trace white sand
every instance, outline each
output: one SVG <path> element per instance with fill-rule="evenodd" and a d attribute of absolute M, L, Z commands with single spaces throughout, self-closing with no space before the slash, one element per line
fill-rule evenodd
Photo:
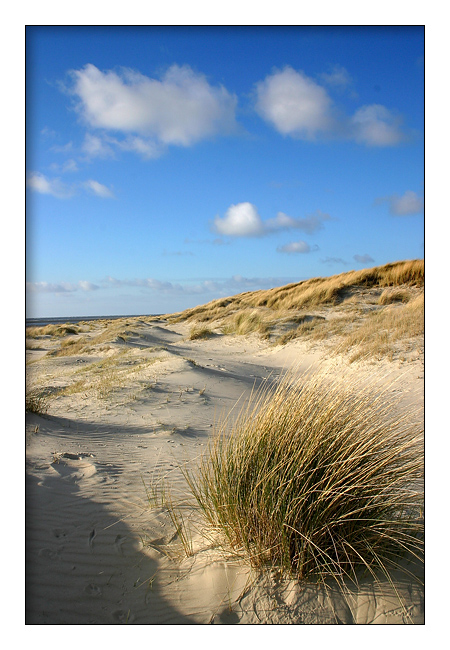
<path fill-rule="evenodd" d="M 179 465 L 187 462 L 193 464 L 206 447 L 216 416 L 230 408 L 264 378 L 279 376 L 283 369 L 300 362 L 300 371 L 315 365 L 342 373 L 358 372 L 358 366 L 336 358 L 327 360 L 321 347 L 311 350 L 299 341 L 273 349 L 256 337 L 214 337 L 208 340 L 187 341 L 188 325 L 143 321 L 133 322 L 134 335 L 125 342 L 119 340 L 107 350 L 70 357 L 44 357 L 42 349 L 29 352 L 27 358 L 36 360 L 27 369 L 30 384 L 57 389 L 90 377 L 90 389 L 53 399 L 46 417 L 28 413 L 26 459 L 27 470 L 26 531 L 27 624 L 211 624 L 424 623 L 424 591 L 415 581 L 397 577 L 394 584 L 365 582 L 358 591 L 345 596 L 335 588 L 327 592 L 312 584 L 278 583 L 270 573 L 254 576 L 246 565 L 215 550 L 197 531 L 193 533 L 194 555 L 184 558 L 173 525 L 164 509 L 150 509 L 145 491 L 157 477 L 166 476 L 178 497 L 187 490 Z M 423 391 L 423 370 L 420 360 L 403 364 L 378 363 L 368 367 L 387 377 L 405 373 L 400 386 L 405 395 Z M 119 366 L 106 366 L 96 374 L 86 369 L 90 363 L 106 359 L 119 350 L 125 350 Z M 39 341 L 43 350 L 55 343 Z M 101 386 L 109 380 L 115 391 Z"/>

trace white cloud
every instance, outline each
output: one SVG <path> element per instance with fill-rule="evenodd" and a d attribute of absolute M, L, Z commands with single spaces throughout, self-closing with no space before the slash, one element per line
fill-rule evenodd
<path fill-rule="evenodd" d="M 412 191 L 406 191 L 403 196 L 399 196 L 395 195 L 389 198 L 390 208 L 391 213 L 396 216 L 406 216 L 420 213 L 423 209 L 424 205 L 422 198 Z"/>
<path fill-rule="evenodd" d="M 301 240 L 296 242 L 292 242 L 279 247 L 277 247 L 277 251 L 281 253 L 293 254 L 302 253 L 307 253 L 311 252 L 311 248 L 307 242 Z"/>
<path fill-rule="evenodd" d="M 319 211 L 305 218 L 294 218 L 280 212 L 274 217 L 263 221 L 257 211 L 257 208 L 252 204 L 248 202 L 244 202 L 235 205 L 231 205 L 223 218 L 216 216 L 213 222 L 212 229 L 220 235 L 236 237 L 241 237 L 262 236 L 274 232 L 296 229 L 302 230 L 310 234 L 324 227 L 323 222 L 332 219 L 329 215 Z"/>
<path fill-rule="evenodd" d="M 88 281 L 79 281 L 78 286 L 82 291 L 87 291 L 85 292 L 91 291 L 98 290 L 100 287 Z"/>
<path fill-rule="evenodd" d="M 114 198 L 114 193 L 108 188 L 104 185 L 92 179 L 87 181 L 83 184 L 86 189 L 97 196 L 104 198 Z"/>
<path fill-rule="evenodd" d="M 150 137 L 163 144 L 188 146 L 216 134 L 231 132 L 235 127 L 236 97 L 228 92 L 223 86 L 211 86 L 204 75 L 195 72 L 188 66 L 172 65 L 160 80 L 151 78 L 129 69 L 122 69 L 120 73 L 109 70 L 102 72 L 91 63 L 81 69 L 72 71 L 73 84 L 69 91 L 78 98 L 78 109 L 84 120 L 91 127 Z"/>
<path fill-rule="evenodd" d="M 74 193 L 74 188 L 63 183 L 58 179 L 50 179 L 38 172 L 31 172 L 28 176 L 26 184 L 33 191 L 43 194 L 47 194 L 59 198 L 70 198 Z"/>
<path fill-rule="evenodd" d="M 375 105 L 364 106 L 357 110 L 351 119 L 350 124 L 351 137 L 357 142 L 371 146 L 392 146 L 398 144 L 405 139 L 400 127 L 400 119 L 382 105 L 374 104 Z"/>
<path fill-rule="evenodd" d="M 268 219 L 265 223 L 265 227 L 267 231 L 297 229 L 307 233 L 307 234 L 311 234 L 323 228 L 323 222 L 331 219 L 330 215 L 317 210 L 316 212 L 304 218 L 294 218 L 279 212 L 274 219 Z"/>
<path fill-rule="evenodd" d="M 415 192 L 407 190 L 402 197 L 397 194 L 385 197 L 380 197 L 374 200 L 375 206 L 387 202 L 389 205 L 389 210 L 392 215 L 397 216 L 404 216 L 413 215 L 421 213 L 424 207 L 424 202 L 422 197 L 421 197 Z"/>
<path fill-rule="evenodd" d="M 284 135 L 307 139 L 313 139 L 321 132 L 331 130 L 333 123 L 331 100 L 324 88 L 308 77 L 301 71 L 297 72 L 287 65 L 282 71 L 277 71 L 267 77 L 256 85 L 257 99 L 255 108 L 262 118 L 273 124 L 278 131 Z"/>
<path fill-rule="evenodd" d="M 257 84 L 255 109 L 260 116 L 275 127 L 281 134 L 301 139 L 312 140 L 322 137 L 347 139 L 369 146 L 395 146 L 406 138 L 401 130 L 401 118 L 381 104 L 361 106 L 351 117 L 339 113 L 326 89 L 301 71 L 296 71 L 288 66 L 281 71 L 276 71 Z M 322 81 L 335 89 L 352 89 L 352 80 L 346 69 L 336 65 L 332 73 L 319 75 Z M 352 97 L 356 98 L 356 93 L 352 90 Z"/>
<path fill-rule="evenodd" d="M 53 196 L 57 198 L 72 198 L 81 188 L 97 196 L 104 198 L 114 198 L 114 194 L 110 189 L 98 182 L 91 179 L 84 182 L 70 185 L 61 182 L 59 178 L 50 179 L 38 172 L 31 172 L 28 176 L 27 181 L 27 185 L 32 191 Z"/>
<path fill-rule="evenodd" d="M 250 236 L 261 236 L 264 232 L 264 226 L 255 206 L 248 202 L 243 202 L 229 207 L 223 219 L 218 216 L 214 219 L 213 229 L 219 234 L 224 235 L 241 237 Z"/>

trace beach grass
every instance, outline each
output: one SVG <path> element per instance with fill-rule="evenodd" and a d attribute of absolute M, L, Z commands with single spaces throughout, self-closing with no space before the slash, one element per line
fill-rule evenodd
<path fill-rule="evenodd" d="M 25 399 L 25 408 L 26 412 L 41 415 L 46 414 L 48 410 L 49 406 L 49 401 L 46 392 L 35 388 L 31 389 L 27 389 Z"/>
<path fill-rule="evenodd" d="M 351 378 L 331 379 L 321 372 L 303 380 L 289 374 L 274 391 L 268 387 L 254 395 L 237 416 L 229 415 L 218 424 L 216 433 L 197 470 L 185 473 L 191 490 L 208 526 L 233 551 L 244 556 L 253 567 L 261 568 L 268 565 L 303 579 L 314 577 L 322 581 L 331 576 L 341 581 L 347 579 L 357 582 L 361 572 L 375 576 L 380 572 L 386 576 L 399 568 L 401 557 L 409 554 L 420 560 L 422 552 L 422 524 L 420 519 L 423 500 L 423 436 L 420 413 L 400 412 L 388 388 L 382 388 L 372 379 L 355 375 Z"/>
<path fill-rule="evenodd" d="M 212 333 L 211 329 L 205 326 L 193 326 L 190 330 L 189 336 L 189 340 L 207 339 L 207 338 L 211 337 L 213 333 Z"/>
<path fill-rule="evenodd" d="M 288 310 L 297 310 L 305 308 L 315 308 L 326 305 L 331 306 L 344 302 L 355 288 L 374 289 L 385 289 L 391 287 L 424 287 L 424 260 L 418 259 L 390 263 L 382 266 L 356 271 L 349 271 L 335 276 L 314 278 L 276 288 L 242 293 L 226 299 L 220 299 L 168 316 L 170 322 L 194 321 L 203 322 L 211 322 L 230 317 L 240 311 L 263 308 L 274 316 L 278 313 Z"/>

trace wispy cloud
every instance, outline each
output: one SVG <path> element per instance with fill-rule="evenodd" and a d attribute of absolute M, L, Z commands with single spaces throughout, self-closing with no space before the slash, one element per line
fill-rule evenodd
<path fill-rule="evenodd" d="M 87 181 L 83 184 L 86 189 L 93 194 L 102 198 L 115 198 L 113 192 L 108 188 L 104 185 L 92 179 Z"/>
<path fill-rule="evenodd" d="M 149 138 L 145 138 L 137 136 L 130 136 L 121 141 L 115 140 L 114 142 L 121 150 L 133 152 L 139 155 L 144 159 L 152 159 L 157 158 L 162 155 L 164 148 L 160 144 Z"/>
<path fill-rule="evenodd" d="M 78 166 L 77 162 L 73 159 L 69 159 L 62 164 L 54 163 L 49 166 L 54 172 L 59 173 L 78 172 Z"/>
<path fill-rule="evenodd" d="M 58 178 L 50 179 L 38 172 L 31 172 L 28 176 L 26 184 L 29 189 L 40 194 L 47 194 L 61 199 L 69 198 L 74 195 L 75 191 L 73 187 L 64 183 Z"/>
<path fill-rule="evenodd" d="M 155 278 L 145 278 L 123 279 L 107 276 L 98 284 L 83 280 L 75 283 L 63 282 L 28 282 L 26 287 L 28 293 L 42 293 L 60 295 L 67 295 L 79 292 L 108 291 L 128 289 L 138 289 L 142 292 L 150 292 L 160 295 L 166 295 L 178 297 L 183 296 L 202 296 L 202 300 L 212 299 L 217 296 L 230 296 L 245 291 L 271 288 L 284 285 L 299 279 L 292 277 L 247 277 L 239 274 L 235 274 L 227 278 L 219 279 L 198 279 L 194 281 L 172 282 Z"/>
<path fill-rule="evenodd" d="M 334 65 L 329 73 L 321 73 L 319 76 L 322 82 L 331 87 L 336 88 L 347 88 L 353 86 L 353 80 L 347 69 L 337 63 L 336 65 Z"/>
<path fill-rule="evenodd" d="M 58 283 L 40 282 L 27 282 L 26 286 L 27 292 L 40 293 L 53 293 L 57 294 L 68 293 L 72 293 L 78 291 L 88 292 L 98 290 L 100 287 L 88 281 L 80 281 L 77 283 L 72 283 L 62 282 Z"/>
<path fill-rule="evenodd" d="M 114 151 L 105 139 L 90 133 L 86 133 L 84 141 L 82 147 L 82 151 L 86 154 L 88 158 L 105 158 L 114 157 L 115 155 Z"/>
<path fill-rule="evenodd" d="M 91 179 L 80 183 L 74 183 L 70 184 L 64 183 L 58 178 L 49 178 L 38 172 L 31 172 L 28 176 L 26 184 L 29 189 L 34 192 L 50 195 L 60 199 L 67 199 L 75 196 L 80 189 L 102 198 L 114 198 L 114 193 L 104 185 L 95 180 Z"/>
<path fill-rule="evenodd" d="M 396 194 L 386 197 L 380 197 L 375 200 L 375 205 L 387 202 L 389 205 L 389 211 L 394 216 L 407 216 L 421 213 L 424 207 L 424 201 L 418 194 L 412 191 L 407 191 L 401 196 Z"/>
<path fill-rule="evenodd" d="M 275 232 L 298 229 L 310 234 L 323 228 L 323 222 L 331 219 L 330 215 L 317 211 L 305 218 L 294 218 L 287 215 L 282 212 L 278 212 L 276 217 L 263 221 L 258 212 L 256 206 L 248 202 L 243 202 L 229 207 L 224 217 L 216 216 L 212 224 L 212 230 L 221 235 L 235 237 L 260 237 Z"/>
<path fill-rule="evenodd" d="M 70 71 L 72 82 L 68 90 L 76 99 L 78 111 L 85 123 L 91 127 L 131 135 L 141 136 L 144 140 L 126 140 L 123 144 L 133 148 L 151 147 L 150 140 L 157 144 L 168 145 L 189 146 L 201 140 L 219 134 L 229 133 L 235 129 L 235 112 L 237 99 L 222 86 L 212 86 L 203 74 L 194 71 L 188 66 L 172 65 L 160 79 L 151 78 L 131 69 L 123 68 L 118 71 L 102 71 L 89 63 L 83 69 Z"/>
<path fill-rule="evenodd" d="M 291 254 L 299 254 L 309 253 L 313 250 L 317 250 L 319 248 L 316 246 L 311 249 L 310 245 L 306 242 L 302 240 L 294 242 L 291 242 L 282 246 L 277 247 L 277 252 Z"/>
<path fill-rule="evenodd" d="M 353 259 L 359 263 L 367 263 L 376 261 L 367 253 L 363 255 L 355 254 L 353 257 Z"/>
<path fill-rule="evenodd" d="M 212 296 L 213 294 L 227 296 L 236 294 L 245 290 L 252 290 L 263 289 L 282 285 L 296 280 L 296 278 L 256 277 L 249 278 L 238 274 L 236 274 L 228 278 L 219 280 L 204 279 L 193 283 L 174 283 L 153 278 L 135 279 L 128 280 L 120 279 L 109 276 L 102 282 L 105 287 L 138 287 L 160 293 L 178 295 L 199 295 Z"/>
<path fill-rule="evenodd" d="M 257 113 L 283 135 L 306 140 L 312 140 L 338 137 L 369 146 L 394 146 L 403 141 L 405 136 L 401 128 L 401 118 L 384 106 L 377 104 L 362 106 L 351 116 L 347 116 L 338 110 L 325 87 L 321 85 L 301 71 L 297 71 L 287 65 L 283 70 L 276 70 L 262 81 L 256 84 L 256 96 L 255 109 Z M 351 82 L 350 76 L 344 68 L 336 66 L 333 71 L 320 77 L 324 83 L 335 88 L 349 86 Z"/>
<path fill-rule="evenodd" d="M 337 264 L 346 265 L 349 263 L 347 262 L 341 258 L 335 257 L 327 257 L 320 260 L 322 264 L 332 265 Z"/>

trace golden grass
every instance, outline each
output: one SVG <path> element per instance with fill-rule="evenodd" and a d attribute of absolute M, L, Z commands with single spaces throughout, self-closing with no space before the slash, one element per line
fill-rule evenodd
<path fill-rule="evenodd" d="M 397 288 L 393 289 L 385 289 L 379 298 L 378 303 L 381 305 L 386 305 L 391 304 L 397 302 L 408 302 L 411 298 L 411 293 L 404 289 Z"/>
<path fill-rule="evenodd" d="M 210 328 L 203 326 L 195 326 L 191 328 L 189 335 L 189 340 L 206 339 L 212 336 L 213 333 Z"/>
<path fill-rule="evenodd" d="M 349 361 L 353 362 L 362 359 L 373 358 L 392 357 L 396 344 L 402 341 L 414 338 L 423 335 L 424 325 L 424 296 L 421 294 L 406 304 L 393 305 L 383 310 L 369 313 L 364 320 L 354 322 L 352 330 L 342 336 L 340 341 L 334 346 L 334 351 L 338 353 L 350 353 Z"/>
<path fill-rule="evenodd" d="M 268 336 L 270 324 L 264 314 L 262 314 L 256 310 L 252 310 L 244 309 L 223 320 L 222 330 L 224 334 L 247 335 L 254 332 L 258 333 L 264 338 Z"/>
<path fill-rule="evenodd" d="M 423 437 L 421 408 L 401 412 L 390 391 L 392 387 L 382 388 L 375 380 L 355 374 L 344 381 L 317 374 L 306 378 L 288 377 L 274 390 L 266 389 L 253 397 L 237 418 L 230 416 L 220 422 L 213 440 L 198 469 L 185 473 L 195 500 L 212 531 L 233 551 L 244 556 L 256 568 L 268 565 L 302 578 L 312 577 L 324 581 L 331 576 L 341 582 L 347 578 L 357 583 L 362 571 L 376 577 L 380 572 L 389 579 L 392 571 L 398 569 L 401 557 L 410 554 L 421 561 L 423 527 L 420 519 L 423 503 Z"/>
<path fill-rule="evenodd" d="M 351 291 L 357 288 L 381 288 L 405 286 L 410 287 L 424 287 L 424 260 L 413 260 L 386 264 L 386 265 L 358 271 L 352 271 L 325 278 L 315 278 L 277 288 L 252 292 L 247 292 L 225 299 L 219 299 L 203 305 L 169 316 L 171 322 L 191 321 L 210 322 L 226 318 L 239 311 L 265 307 L 275 313 L 290 310 L 296 310 L 337 304 L 345 301 Z"/>
<path fill-rule="evenodd" d="M 47 413 L 49 406 L 48 396 L 45 391 L 35 388 L 26 390 L 26 395 L 25 406 L 26 412 L 33 413 L 40 415 Z"/>
<path fill-rule="evenodd" d="M 71 334 L 74 335 L 84 330 L 78 325 L 67 323 L 59 325 L 50 324 L 42 327 L 26 327 L 26 334 L 27 338 L 36 338 L 44 336 L 47 336 L 60 338 Z"/>

